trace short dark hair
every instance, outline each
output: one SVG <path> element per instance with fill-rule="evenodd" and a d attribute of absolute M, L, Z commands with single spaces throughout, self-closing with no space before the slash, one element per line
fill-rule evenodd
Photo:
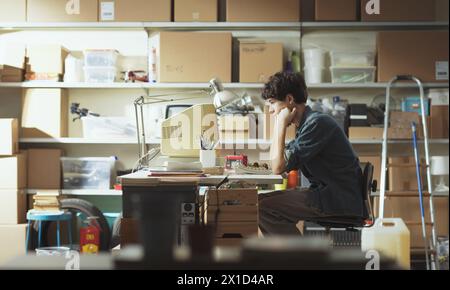
<path fill-rule="evenodd" d="M 293 96 L 296 103 L 301 104 L 306 103 L 308 96 L 306 83 L 303 76 L 299 73 L 287 72 L 279 72 L 274 75 L 270 77 L 268 81 L 264 86 L 262 93 L 262 98 L 265 100 L 272 98 L 282 101 L 285 101 L 287 95 L 290 94 Z"/>

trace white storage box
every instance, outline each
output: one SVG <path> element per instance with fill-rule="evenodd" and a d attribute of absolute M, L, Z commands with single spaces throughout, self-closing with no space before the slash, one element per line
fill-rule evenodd
<path fill-rule="evenodd" d="M 85 82 L 92 83 L 112 83 L 115 81 L 116 77 L 116 73 L 117 71 L 115 67 L 86 67 L 85 65 L 84 70 L 84 76 Z"/>
<path fill-rule="evenodd" d="M 122 117 L 82 117 L 83 135 L 84 138 L 97 139 L 101 138 L 104 139 L 133 139 L 137 138 L 137 131 L 135 122 L 128 118 Z"/>
<path fill-rule="evenodd" d="M 119 53 L 115 50 L 110 49 L 106 50 L 85 50 L 84 53 L 84 63 L 86 67 L 100 67 L 98 66 L 105 67 L 115 67 L 117 62 L 118 54 Z"/>
<path fill-rule="evenodd" d="M 78 158 L 61 157 L 63 172 L 63 189 L 94 189 L 107 190 L 111 189 L 116 176 L 115 168 L 116 158 L 114 157 L 99 158 L 94 157 Z"/>
<path fill-rule="evenodd" d="M 304 70 L 304 75 L 306 84 L 310 85 L 311 84 L 318 84 L 322 83 L 324 78 L 325 70 L 323 67 L 305 67 Z"/>
<path fill-rule="evenodd" d="M 331 67 L 371 67 L 375 65 L 375 53 L 371 52 L 352 52 L 334 51 L 330 52 L 331 62 Z"/>
<path fill-rule="evenodd" d="M 334 67 L 330 67 L 332 79 L 332 83 L 366 83 L 375 82 L 375 77 L 376 67 L 356 67 L 350 68 Z"/>

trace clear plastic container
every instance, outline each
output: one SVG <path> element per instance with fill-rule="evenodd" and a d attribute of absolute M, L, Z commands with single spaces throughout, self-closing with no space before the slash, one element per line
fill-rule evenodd
<path fill-rule="evenodd" d="M 63 189 L 90 189 L 107 190 L 111 189 L 115 179 L 115 171 L 116 157 L 91 157 L 79 158 L 61 157 L 61 161 L 63 170 Z"/>
<path fill-rule="evenodd" d="M 118 51 L 111 49 L 107 49 L 103 50 L 85 50 L 84 53 L 84 62 L 85 66 L 90 67 L 94 67 L 101 66 L 105 67 L 116 66 L 117 60 L 119 54 Z"/>
<path fill-rule="evenodd" d="M 137 131 L 135 122 L 125 117 L 82 117 L 83 135 L 84 138 L 97 139 L 103 139 L 107 138 L 114 139 L 133 139 L 137 137 Z"/>
<path fill-rule="evenodd" d="M 303 50 L 304 60 L 305 66 L 308 67 L 324 67 L 325 65 L 325 50 L 318 48 L 308 48 Z"/>
<path fill-rule="evenodd" d="M 116 78 L 116 73 L 117 71 L 115 67 L 86 67 L 85 65 L 84 70 L 84 76 L 85 82 L 92 83 L 114 83 L 114 82 Z"/>
<path fill-rule="evenodd" d="M 331 63 L 332 67 L 370 67 L 375 65 L 375 53 L 371 52 L 362 52 L 340 51 L 334 51 L 330 53 L 331 59 Z"/>
<path fill-rule="evenodd" d="M 349 67 L 345 68 L 341 67 L 330 67 L 331 73 L 332 83 L 366 83 L 375 82 L 375 77 L 376 67 Z"/>
<path fill-rule="evenodd" d="M 323 82 L 325 70 L 323 67 L 305 67 L 304 70 L 305 82 L 308 84 L 319 84 Z"/>

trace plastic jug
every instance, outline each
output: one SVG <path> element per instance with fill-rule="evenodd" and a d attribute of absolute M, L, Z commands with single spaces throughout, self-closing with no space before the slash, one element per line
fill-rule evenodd
<path fill-rule="evenodd" d="M 365 252 L 371 250 L 375 250 L 379 252 L 381 256 L 387 257 L 395 259 L 402 268 L 410 270 L 410 232 L 401 218 L 386 218 L 384 219 L 378 219 L 372 227 L 362 229 L 361 245 L 362 251 Z"/>

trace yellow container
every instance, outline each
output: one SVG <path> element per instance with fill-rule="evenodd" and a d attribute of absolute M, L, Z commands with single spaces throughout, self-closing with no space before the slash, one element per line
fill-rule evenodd
<path fill-rule="evenodd" d="M 401 218 L 386 218 L 384 219 L 378 219 L 372 227 L 362 229 L 361 245 L 362 251 L 365 252 L 372 250 L 378 251 L 381 256 L 395 259 L 402 268 L 410 270 L 410 232 Z"/>
<path fill-rule="evenodd" d="M 274 189 L 278 191 L 281 190 L 285 190 L 287 189 L 288 179 L 283 179 L 283 184 L 276 184 L 274 185 Z"/>

